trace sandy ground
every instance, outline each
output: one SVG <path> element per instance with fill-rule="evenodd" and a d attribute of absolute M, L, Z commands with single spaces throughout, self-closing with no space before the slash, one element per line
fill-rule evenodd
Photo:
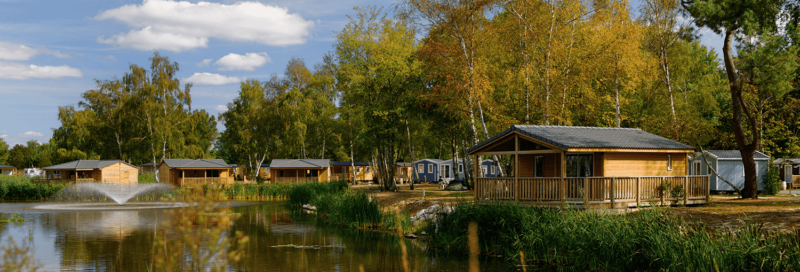
<path fill-rule="evenodd" d="M 800 230 L 800 198 L 786 194 L 781 194 L 777 196 L 762 196 L 754 200 L 747 200 L 739 199 L 734 196 L 717 195 L 713 196 L 710 205 L 670 208 L 689 222 L 705 225 L 708 229 L 718 230 L 741 225 L 745 222 L 763 224 L 764 228 L 774 230 L 789 231 Z M 382 192 L 378 185 L 354 185 L 354 189 L 366 190 L 383 208 L 394 212 L 415 214 L 419 211 L 435 204 L 448 204 L 460 201 L 473 201 L 473 191 L 450 191 L 441 189 L 435 184 L 416 184 L 414 190 L 410 190 L 408 184 L 398 185 L 398 192 Z M 423 189 L 426 193 L 423 198 Z"/>

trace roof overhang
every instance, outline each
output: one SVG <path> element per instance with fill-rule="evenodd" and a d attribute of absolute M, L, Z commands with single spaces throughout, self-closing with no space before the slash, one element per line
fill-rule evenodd
<path fill-rule="evenodd" d="M 625 148 L 594 148 L 590 147 L 570 148 L 559 146 L 549 142 L 526 135 L 514 130 L 508 130 L 498 137 L 493 140 L 472 148 L 468 153 L 470 155 L 494 155 L 517 154 L 548 154 L 565 152 L 568 153 L 606 152 L 626 152 L 649 153 L 693 153 L 694 149 L 647 149 Z M 534 143 L 550 149 L 540 150 L 503 151 L 486 151 L 512 140 L 515 135 L 520 138 Z"/>

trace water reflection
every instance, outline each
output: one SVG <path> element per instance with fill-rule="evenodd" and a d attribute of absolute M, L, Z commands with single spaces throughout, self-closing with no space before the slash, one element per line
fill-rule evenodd
<path fill-rule="evenodd" d="M 400 242 L 405 244 L 410 271 L 465 271 L 469 269 L 468 259 L 432 256 L 424 251 L 424 245 L 416 240 L 409 240 L 389 235 L 349 231 L 317 224 L 312 217 L 293 215 L 278 202 L 236 207 L 233 211 L 241 215 L 233 224 L 231 231 L 242 231 L 250 237 L 245 258 L 230 267 L 230 271 L 360 271 L 404 271 Z M 0 223 L 0 233 L 5 241 L 10 234 L 19 242 L 31 235 L 35 258 L 44 265 L 44 270 L 123 271 L 152 271 L 149 266 L 155 237 L 161 237 L 170 228 L 163 223 L 173 220 L 167 210 L 132 210 L 124 211 L 40 212 L 23 214 L 30 221 L 20 225 Z M 500 271 L 509 268 L 499 264 L 481 263 L 481 268 L 486 271 Z"/>

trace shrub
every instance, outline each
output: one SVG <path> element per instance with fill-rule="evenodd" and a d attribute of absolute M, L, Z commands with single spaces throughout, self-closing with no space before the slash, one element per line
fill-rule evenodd
<path fill-rule="evenodd" d="M 158 181 L 156 179 L 155 174 L 142 174 L 138 176 L 138 183 L 158 183 Z"/>
<path fill-rule="evenodd" d="M 774 166 L 774 164 L 770 162 L 770 164 L 767 169 L 766 173 L 762 177 L 764 184 L 764 194 L 769 195 L 775 195 L 780 192 L 780 188 L 781 180 L 778 167 Z"/>
<path fill-rule="evenodd" d="M 24 177 L 0 175 L 0 199 L 5 200 L 41 200 L 49 198 L 64 188 L 68 186 L 68 184 L 60 183 L 34 183 L 30 178 Z"/>

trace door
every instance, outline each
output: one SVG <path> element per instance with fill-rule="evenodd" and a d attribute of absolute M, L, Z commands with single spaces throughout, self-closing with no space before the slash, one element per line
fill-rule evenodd
<path fill-rule="evenodd" d="M 450 165 L 444 165 L 444 174 L 445 178 L 451 178 L 450 170 Z"/>

